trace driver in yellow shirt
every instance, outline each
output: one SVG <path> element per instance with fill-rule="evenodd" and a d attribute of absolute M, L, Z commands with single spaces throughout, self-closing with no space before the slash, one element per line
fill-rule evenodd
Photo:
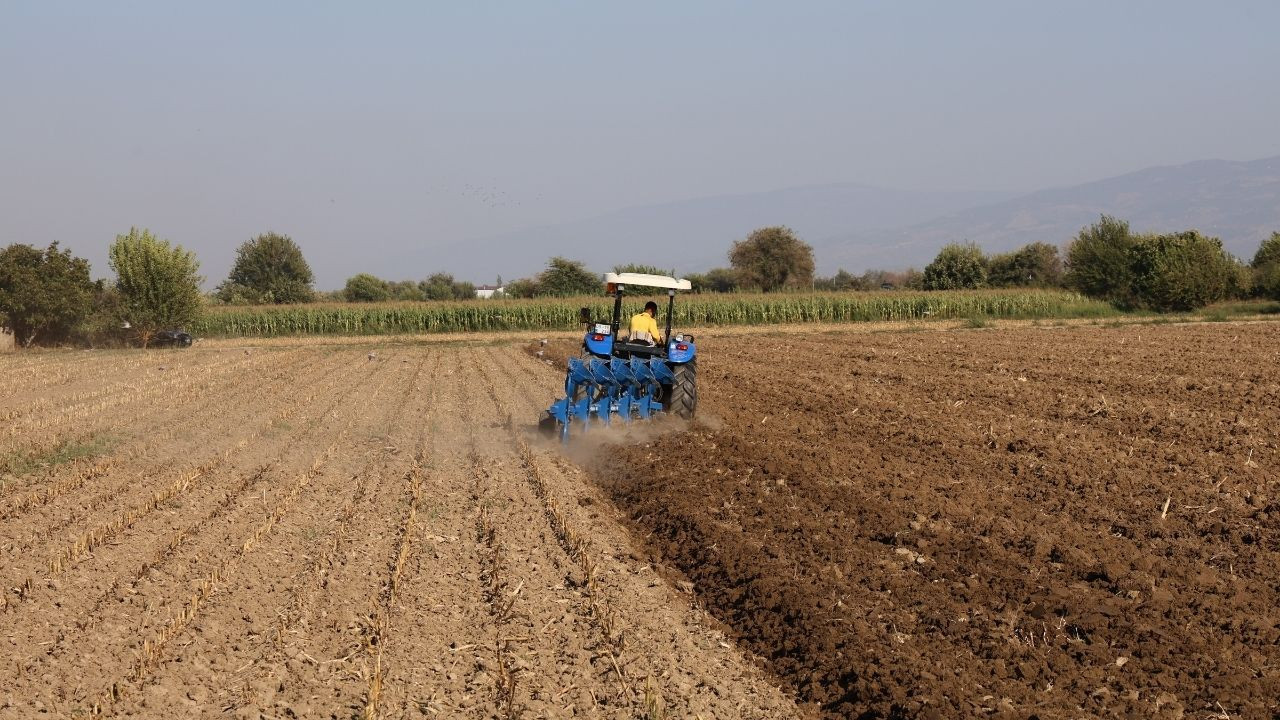
<path fill-rule="evenodd" d="M 657 303 L 650 301 L 644 305 L 644 310 L 631 318 L 629 328 L 629 341 L 634 342 L 643 342 L 653 345 L 660 343 L 663 339 L 656 321 Z"/>

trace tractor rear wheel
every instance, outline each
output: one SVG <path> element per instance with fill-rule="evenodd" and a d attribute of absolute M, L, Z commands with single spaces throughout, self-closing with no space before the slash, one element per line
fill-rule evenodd
<path fill-rule="evenodd" d="M 697 401 L 696 360 L 688 363 L 677 365 L 673 368 L 674 382 L 670 385 L 670 389 L 665 405 L 667 412 L 673 413 L 684 419 L 691 420 L 695 414 Z"/>

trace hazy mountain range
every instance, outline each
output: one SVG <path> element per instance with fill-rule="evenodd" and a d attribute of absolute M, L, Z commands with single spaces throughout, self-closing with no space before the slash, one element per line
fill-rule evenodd
<path fill-rule="evenodd" d="M 1280 229 L 1280 156 L 1248 162 L 1210 160 L 1169 167 L 1157 167 L 1085 184 L 1040 191 L 994 203 L 978 205 L 885 232 L 852 229 L 847 233 L 814 239 L 815 250 L 821 265 L 851 268 L 917 266 L 928 262 L 944 243 L 971 239 L 990 252 L 1009 250 L 1033 241 L 1065 246 L 1083 226 L 1096 221 L 1104 213 L 1128 220 L 1135 232 L 1195 229 L 1222 239 L 1228 250 L 1242 257 L 1251 257 L 1262 240 Z"/>
<path fill-rule="evenodd" d="M 847 183 L 793 188 L 759 193 L 718 196 L 627 208 L 574 222 L 525 229 L 461 244 L 447 254 L 470 264 L 457 270 L 459 276 L 485 278 L 501 273 L 508 279 L 537 272 L 553 254 L 584 261 L 594 270 L 604 271 L 616 265 L 631 262 L 655 265 L 685 273 L 726 265 L 729 246 L 759 226 L 786 224 L 809 242 L 854 231 L 890 230 L 910 223 L 1009 198 L 1011 194 L 975 192 L 911 192 Z"/>
<path fill-rule="evenodd" d="M 842 267 L 855 272 L 870 268 L 899 268 L 925 265 L 945 242 L 972 240 L 990 252 L 1007 250 L 1035 240 L 1064 246 L 1080 229 L 1105 213 L 1129 220 L 1136 231 L 1167 231 L 1194 228 L 1221 238 L 1230 251 L 1249 258 L 1263 238 L 1280 228 L 1280 156 L 1248 162 L 1209 160 L 1169 167 L 1157 167 L 1081 185 L 1027 193 L 900 191 L 853 183 L 799 187 L 768 192 L 719 196 L 628 208 L 569 223 L 532 228 L 462 243 L 456 249 L 458 276 L 485 279 L 501 274 L 508 279 L 534 273 L 554 254 L 585 261 L 593 270 L 605 270 L 618 263 L 639 262 L 692 272 L 726 264 L 729 244 L 762 225 L 788 225 L 814 246 L 821 274 Z"/>

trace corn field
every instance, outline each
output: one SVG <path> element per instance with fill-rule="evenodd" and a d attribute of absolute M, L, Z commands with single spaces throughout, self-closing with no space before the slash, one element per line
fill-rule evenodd
<path fill-rule="evenodd" d="M 588 297 L 487 300 L 456 302 L 350 303 L 239 307 L 210 307 L 190 329 L 200 337 L 265 337 L 299 335 L 371 335 L 516 330 L 564 330 L 577 328 L 580 307 L 589 307 L 594 318 L 607 319 L 612 313 L 612 299 L 601 296 Z M 854 322 L 968 318 L 1044 318 L 1104 316 L 1115 313 L 1109 305 L 1070 292 L 1053 290 L 990 290 L 943 292 L 859 292 L 851 293 L 683 295 L 677 298 L 674 325 L 681 328 L 733 325 Z M 637 313 L 648 296 L 638 294 L 624 300 L 624 313 Z M 665 317 L 664 298 L 658 297 L 661 319 Z"/>

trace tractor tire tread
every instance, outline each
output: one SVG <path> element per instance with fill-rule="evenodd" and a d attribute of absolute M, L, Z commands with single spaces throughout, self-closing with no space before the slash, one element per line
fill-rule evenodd
<path fill-rule="evenodd" d="M 697 399 L 696 360 L 685 364 L 676 366 L 673 371 L 676 380 L 671 386 L 671 394 L 668 405 L 669 411 L 682 418 L 688 420 L 693 419 L 696 411 Z"/>

